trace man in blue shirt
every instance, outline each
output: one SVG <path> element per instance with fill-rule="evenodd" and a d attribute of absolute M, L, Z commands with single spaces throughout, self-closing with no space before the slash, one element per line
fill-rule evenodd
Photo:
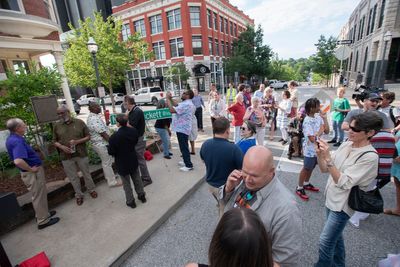
<path fill-rule="evenodd" d="M 59 217 L 53 217 L 56 213 L 54 210 L 49 213 L 48 208 L 46 184 L 44 171 L 42 166 L 42 162 L 32 147 L 28 145 L 23 137 L 26 131 L 26 125 L 20 118 L 14 118 L 8 120 L 6 124 L 7 129 L 10 131 L 10 136 L 7 138 L 6 143 L 7 150 L 10 158 L 21 172 L 21 177 L 24 183 L 32 194 L 32 204 L 35 211 L 38 227 L 38 229 L 43 229 L 48 226 L 55 224 L 59 221 Z"/>
<path fill-rule="evenodd" d="M 218 203 L 220 218 L 224 212 L 224 206 L 223 202 L 219 200 L 218 191 L 219 193 L 219 187 L 225 184 L 228 177 L 231 172 L 236 169 L 241 169 L 242 167 L 243 154 L 239 147 L 234 144 L 229 142 L 230 130 L 230 123 L 228 119 L 224 117 L 216 119 L 213 124 L 213 131 L 214 137 L 203 143 L 200 152 L 200 156 L 206 166 L 206 180 L 209 185 L 209 190 L 216 199 Z"/>

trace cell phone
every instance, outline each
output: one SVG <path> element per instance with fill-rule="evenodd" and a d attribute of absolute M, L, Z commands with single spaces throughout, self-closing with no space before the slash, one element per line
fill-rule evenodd
<path fill-rule="evenodd" d="M 320 148 L 320 144 L 318 136 L 315 136 L 315 141 L 318 147 L 319 148 Z"/>

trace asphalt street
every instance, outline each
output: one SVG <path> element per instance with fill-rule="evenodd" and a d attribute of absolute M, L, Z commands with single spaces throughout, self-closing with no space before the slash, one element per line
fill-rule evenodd
<path fill-rule="evenodd" d="M 208 246 L 218 219 L 216 203 L 204 183 L 187 201 L 130 256 L 122 266 L 128 267 L 167 266 L 183 266 L 189 262 L 196 262 L 207 263 Z M 359 230 L 348 224 L 345 229 L 344 234 L 347 266 L 355 267 L 376 266 L 379 260 L 385 258 L 389 253 L 400 254 L 400 232 L 398 228 L 400 224 L 400 218 L 386 215 L 371 215 L 367 220 L 362 221 Z M 303 233 L 301 242 L 303 249 L 299 262 L 299 266 L 313 266 L 318 256 L 318 240 L 325 221 L 325 211 L 323 191 L 318 193 L 309 193 L 310 200 L 305 202 L 297 198 L 298 205 L 303 222 Z M 302 163 L 302 159 L 288 160 L 286 156 L 287 146 L 283 146 L 276 142 L 266 141 L 265 145 L 271 149 L 274 155 L 275 165 L 277 169 L 276 176 L 294 193 Z M 395 185 L 391 183 L 381 191 L 385 201 L 385 207 L 395 207 Z M 328 175 L 322 173 L 316 168 L 311 179 L 312 183 L 322 189 L 325 187 Z M 312 94 L 311 90 L 300 94 L 305 95 Z M 334 91 L 329 94 L 334 96 Z"/>

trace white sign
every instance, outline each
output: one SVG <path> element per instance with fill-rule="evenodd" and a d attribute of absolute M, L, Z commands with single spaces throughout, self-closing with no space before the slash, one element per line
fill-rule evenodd
<path fill-rule="evenodd" d="M 339 60 L 345 60 L 350 56 L 351 50 L 348 46 L 341 46 L 335 49 L 335 57 Z"/>
<path fill-rule="evenodd" d="M 98 93 L 100 98 L 105 96 L 105 88 L 103 87 L 98 87 Z"/>

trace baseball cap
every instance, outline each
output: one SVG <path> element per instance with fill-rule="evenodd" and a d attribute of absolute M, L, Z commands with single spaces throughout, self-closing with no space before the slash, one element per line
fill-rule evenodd
<path fill-rule="evenodd" d="M 369 100 L 382 100 L 382 98 L 379 94 L 375 93 L 370 93 L 368 97 Z"/>

